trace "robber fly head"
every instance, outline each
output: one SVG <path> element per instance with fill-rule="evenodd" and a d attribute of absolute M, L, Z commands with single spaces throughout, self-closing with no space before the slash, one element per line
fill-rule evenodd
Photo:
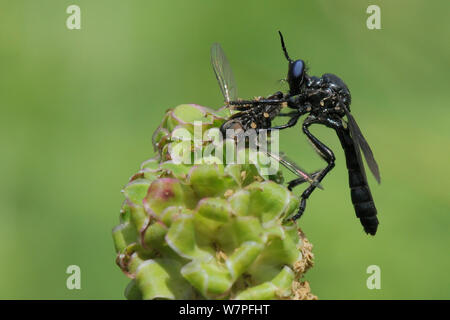
<path fill-rule="evenodd" d="M 280 38 L 283 51 L 285 56 L 289 63 L 287 79 L 288 84 L 290 89 L 289 91 L 289 95 L 292 96 L 299 94 L 301 91 L 302 87 L 305 82 L 306 73 L 306 69 L 305 62 L 300 59 L 296 60 L 292 60 L 289 56 L 285 45 L 283 37 L 280 31 L 279 32 Z"/>

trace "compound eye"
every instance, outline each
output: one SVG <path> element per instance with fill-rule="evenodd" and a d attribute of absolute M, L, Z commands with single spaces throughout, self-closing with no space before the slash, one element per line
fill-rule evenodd
<path fill-rule="evenodd" d="M 296 78 L 301 78 L 303 77 L 304 67 L 304 61 L 302 60 L 298 60 L 294 61 L 291 67 L 293 77 Z"/>
<path fill-rule="evenodd" d="M 291 60 L 289 64 L 288 75 L 287 79 L 289 84 L 289 89 L 290 87 L 289 94 L 292 95 L 296 95 L 300 93 L 305 77 L 305 64 L 303 60 L 299 60 L 293 61 Z"/>

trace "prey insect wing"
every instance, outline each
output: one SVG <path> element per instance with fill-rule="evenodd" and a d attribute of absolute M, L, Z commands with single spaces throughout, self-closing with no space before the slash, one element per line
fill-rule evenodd
<path fill-rule="evenodd" d="M 237 100 L 237 90 L 233 73 L 230 65 L 220 44 L 218 43 L 214 43 L 211 48 L 211 63 L 224 98 L 227 103 L 234 100 Z"/>
<path fill-rule="evenodd" d="M 372 151 L 368 143 L 364 137 L 361 131 L 354 118 L 350 113 L 347 108 L 344 108 L 348 120 L 348 124 L 352 137 L 355 142 L 355 148 L 357 148 L 358 161 L 360 162 L 361 168 L 365 168 L 362 164 L 361 153 L 360 155 L 359 147 L 363 153 L 370 170 L 379 184 L 381 180 L 380 177 L 379 168 Z M 365 171 L 364 174 L 365 177 Z"/>
<path fill-rule="evenodd" d="M 284 166 L 291 172 L 307 181 L 311 184 L 323 190 L 323 188 L 318 181 L 314 179 L 311 175 L 307 173 L 294 162 L 285 156 L 285 154 L 281 153 L 277 155 L 273 153 L 266 151 L 266 153 Z"/>

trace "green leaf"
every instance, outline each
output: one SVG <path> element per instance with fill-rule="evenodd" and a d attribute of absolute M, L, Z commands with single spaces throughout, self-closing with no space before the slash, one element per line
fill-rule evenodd
<path fill-rule="evenodd" d="M 144 207 L 149 214 L 154 214 L 158 215 L 166 208 L 170 206 L 188 206 L 196 200 L 189 193 L 189 189 L 181 184 L 178 179 L 170 178 L 160 178 L 160 179 L 153 181 L 148 189 L 148 192 L 143 201 L 144 203 Z"/>
<path fill-rule="evenodd" d="M 220 222 L 228 222 L 230 219 L 230 213 L 231 209 L 229 204 L 226 200 L 219 198 L 203 198 L 198 204 L 196 211 L 201 215 L 206 218 Z"/>
<path fill-rule="evenodd" d="M 263 223 L 267 223 L 272 221 L 281 217 L 289 203 L 290 198 L 289 195 L 289 191 L 285 188 L 271 181 L 267 181 L 260 183 L 256 182 L 246 187 L 245 189 L 251 192 L 249 211 L 251 215 L 260 216 Z"/>
<path fill-rule="evenodd" d="M 116 252 L 122 252 L 127 246 L 136 241 L 137 235 L 136 229 L 129 223 L 125 223 L 119 225 L 114 228 L 112 233 L 115 246 Z"/>
<path fill-rule="evenodd" d="M 180 214 L 172 223 L 166 236 L 165 239 L 169 246 L 177 253 L 181 256 L 188 259 L 207 259 L 211 257 L 211 255 L 197 246 L 194 225 L 194 219 L 192 215 Z"/>
<path fill-rule="evenodd" d="M 231 276 L 226 268 L 212 261 L 204 262 L 194 261 L 182 267 L 181 273 L 186 280 L 194 287 L 206 298 L 212 298 L 225 293 L 232 285 L 232 281 Z"/>
<path fill-rule="evenodd" d="M 189 182 L 196 195 L 200 198 L 210 197 L 223 196 L 227 190 L 232 190 L 238 187 L 237 183 L 229 176 L 226 176 L 224 173 L 223 165 L 219 164 L 214 164 L 210 165 L 207 164 L 203 165 L 197 165 L 192 168 L 189 174 Z"/>
<path fill-rule="evenodd" d="M 150 181 L 149 181 L 145 179 L 136 179 L 131 182 L 127 185 L 125 187 L 123 191 L 124 194 L 126 198 L 130 201 L 135 204 L 141 205 L 143 200 L 147 193 L 147 191 L 150 185 Z"/>
<path fill-rule="evenodd" d="M 255 260 L 263 249 L 264 245 L 260 243 L 251 241 L 245 242 L 233 252 L 233 254 L 226 260 L 226 264 L 229 271 L 231 275 L 233 280 L 235 280 L 244 273 Z"/>
<path fill-rule="evenodd" d="M 136 275 L 136 282 L 142 294 L 143 299 L 192 299 L 194 294 L 190 286 L 183 278 L 180 273 L 181 265 L 179 262 L 169 259 L 152 259 L 142 263 L 137 270 Z"/>

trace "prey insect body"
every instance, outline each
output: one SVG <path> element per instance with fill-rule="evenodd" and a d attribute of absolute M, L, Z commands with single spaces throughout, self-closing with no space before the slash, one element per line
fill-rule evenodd
<path fill-rule="evenodd" d="M 283 97 L 282 92 L 279 92 L 267 98 L 258 98 L 251 101 L 251 106 L 239 105 L 233 106 L 233 110 L 241 111 L 231 116 L 220 128 L 222 133 L 226 136 L 228 130 L 232 129 L 235 132 L 247 132 L 250 130 L 267 129 L 271 128 L 271 123 L 274 118 L 279 115 L 281 109 L 287 105 L 287 103 L 282 103 L 268 104 L 263 101 L 277 101 Z M 220 44 L 214 43 L 211 48 L 211 63 L 221 90 L 223 96 L 228 107 L 231 107 L 231 100 L 237 100 L 237 89 L 231 67 Z M 322 189 L 322 187 L 315 178 L 316 173 L 309 174 L 296 164 L 282 155 L 273 153 L 268 150 L 262 150 L 287 168 L 298 177 L 298 181 L 307 182 L 314 186 Z M 260 104 L 256 103 L 260 100 L 264 102 Z"/>

